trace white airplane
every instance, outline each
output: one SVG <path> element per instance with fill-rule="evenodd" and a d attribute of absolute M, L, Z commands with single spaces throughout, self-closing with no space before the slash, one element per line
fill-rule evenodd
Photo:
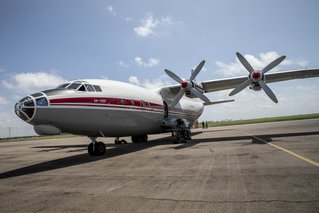
<path fill-rule="evenodd" d="M 29 95 L 15 104 L 15 113 L 24 121 L 34 126 L 35 132 L 40 135 L 56 135 L 64 133 L 69 133 L 87 136 L 93 141 L 88 145 L 88 153 L 92 156 L 104 155 L 106 148 L 104 143 L 95 141 L 97 137 L 116 137 L 131 136 L 132 143 L 147 142 L 147 134 L 154 134 L 172 131 L 176 133 L 178 139 L 184 141 L 187 131 L 201 115 L 205 105 L 229 102 L 234 100 L 228 100 L 211 102 L 204 94 L 205 93 L 235 88 L 229 95 L 234 95 L 247 87 L 255 91 L 264 90 L 271 100 L 277 103 L 278 101 L 275 95 L 265 82 L 270 83 L 295 79 L 317 77 L 319 76 L 319 69 L 296 70 L 265 74 L 286 59 L 285 56 L 280 57 L 261 70 L 254 70 L 249 63 L 240 53 L 236 53 L 239 60 L 249 73 L 248 76 L 206 81 L 198 83 L 194 81 L 206 61 L 202 61 L 192 73 L 189 79 L 182 79 L 168 69 L 164 71 L 179 84 L 171 86 L 167 86 L 154 90 L 147 89 L 130 84 L 116 81 L 91 79 L 87 80 L 78 80 L 65 83 L 54 89 L 44 91 Z"/>

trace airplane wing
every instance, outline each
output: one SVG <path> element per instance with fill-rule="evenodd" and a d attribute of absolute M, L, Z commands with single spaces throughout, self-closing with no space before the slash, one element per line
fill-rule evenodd
<path fill-rule="evenodd" d="M 290 80 L 309 78 L 315 77 L 319 77 L 319 69 L 304 69 L 300 70 L 294 70 L 279 72 L 269 73 L 265 74 L 266 83 L 271 83 Z M 239 76 L 241 77 L 236 77 L 220 79 L 204 81 L 200 84 L 202 88 L 202 90 L 206 93 L 224 90 L 235 88 L 235 87 L 243 82 L 247 79 L 247 76 Z M 162 92 L 163 91 L 169 92 L 173 96 L 177 95 L 180 89 L 180 85 L 173 85 L 169 86 L 166 86 L 162 88 Z M 197 97 L 195 96 L 189 95 L 191 96 L 188 97 L 195 98 Z"/>
<path fill-rule="evenodd" d="M 318 77 L 319 77 L 319 69 L 304 69 L 302 70 L 294 70 L 281 72 L 271 73 L 265 74 L 265 79 L 266 83 L 271 83 L 290 80 L 307 78 Z M 240 76 L 242 77 L 227 78 L 201 82 L 201 84 L 205 92 L 205 93 L 217 91 L 230 89 L 234 88 L 238 85 L 245 81 L 247 78 L 247 76 Z M 180 87 L 173 86 L 172 89 L 175 90 Z"/>

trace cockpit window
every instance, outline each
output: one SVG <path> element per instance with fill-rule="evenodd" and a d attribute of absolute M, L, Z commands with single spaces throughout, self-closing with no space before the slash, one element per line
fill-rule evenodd
<path fill-rule="evenodd" d="M 95 90 L 95 91 L 100 92 L 102 92 L 102 90 L 100 86 L 94 85 L 93 86 Z"/>
<path fill-rule="evenodd" d="M 78 90 L 76 91 L 86 92 L 84 91 L 93 92 L 102 92 L 101 86 L 88 84 L 88 82 L 82 81 L 75 81 L 72 83 L 65 83 L 58 86 L 57 89 Z"/>
<path fill-rule="evenodd" d="M 48 106 L 48 103 L 46 98 L 44 97 L 40 98 L 37 98 L 36 100 L 36 104 L 39 106 Z"/>
<path fill-rule="evenodd" d="M 32 100 L 32 98 L 28 96 L 24 98 L 19 101 L 19 102 L 23 102 L 28 100 Z"/>
<path fill-rule="evenodd" d="M 70 83 L 67 83 L 60 85 L 56 88 L 58 89 L 62 89 L 66 88 L 69 84 Z"/>
<path fill-rule="evenodd" d="M 75 90 L 82 84 L 78 83 L 73 83 L 67 87 L 67 89 L 71 89 Z"/>
<path fill-rule="evenodd" d="M 86 91 L 86 87 L 83 85 L 81 85 L 78 90 L 79 91 Z"/>
<path fill-rule="evenodd" d="M 92 85 L 86 84 L 85 84 L 87 91 L 92 92 L 94 92 L 94 89 Z"/>

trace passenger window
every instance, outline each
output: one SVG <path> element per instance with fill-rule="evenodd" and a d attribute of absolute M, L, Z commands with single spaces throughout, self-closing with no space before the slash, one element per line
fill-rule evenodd
<path fill-rule="evenodd" d="M 86 89 L 84 85 L 81 85 L 78 90 L 79 91 L 86 91 Z"/>
<path fill-rule="evenodd" d="M 87 91 L 92 92 L 94 92 L 94 89 L 92 85 L 86 84 L 85 84 Z"/>
<path fill-rule="evenodd" d="M 100 92 L 102 92 L 102 90 L 100 86 L 94 85 L 93 86 L 95 90 L 95 91 Z"/>

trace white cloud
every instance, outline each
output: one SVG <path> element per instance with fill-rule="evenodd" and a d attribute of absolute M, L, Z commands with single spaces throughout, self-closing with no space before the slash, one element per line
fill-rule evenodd
<path fill-rule="evenodd" d="M 160 60 L 155 58 L 149 58 L 148 62 L 144 62 L 142 58 L 140 57 L 135 57 L 134 59 L 135 63 L 139 66 L 150 67 L 156 66 L 158 65 Z"/>
<path fill-rule="evenodd" d="M 261 69 L 265 67 L 274 60 L 281 56 L 281 55 L 274 51 L 269 51 L 271 52 L 261 53 L 260 53 L 258 58 L 252 55 L 247 54 L 245 55 L 244 56 L 254 69 Z M 248 74 L 248 73 L 241 63 L 240 63 L 238 59 L 236 58 L 235 62 L 228 63 L 228 64 L 223 62 L 217 61 L 216 64 L 220 69 L 219 72 L 224 76 L 249 75 Z M 305 60 L 301 59 L 285 59 L 279 66 L 273 69 L 274 70 L 278 70 L 278 67 L 281 68 L 289 66 L 295 66 L 302 67 L 306 66 L 309 62 Z"/>
<path fill-rule="evenodd" d="M 170 85 L 171 83 L 168 78 L 167 76 L 163 75 L 158 78 L 150 80 L 151 79 L 146 79 L 141 82 L 138 78 L 139 77 L 134 76 L 130 76 L 129 78 L 129 82 L 136 85 L 144 87 L 150 89 L 156 89 L 165 86 Z"/>
<path fill-rule="evenodd" d="M 105 9 L 111 14 L 111 15 L 116 16 L 117 14 L 112 5 L 108 5 L 108 7 L 107 5 Z"/>
<path fill-rule="evenodd" d="M 149 68 L 152 67 L 157 66 L 159 64 L 160 60 L 156 58 L 151 57 L 151 58 L 148 59 L 148 61 L 144 61 L 142 58 L 137 56 L 137 57 L 134 58 L 134 61 L 128 62 L 127 62 L 120 60 L 115 63 L 119 64 L 117 65 L 123 68 L 127 68 L 131 66 L 131 65 L 135 63 L 136 65 Z"/>
<path fill-rule="evenodd" d="M 220 68 L 219 73 L 220 71 L 223 76 L 230 76 L 241 75 L 245 74 L 248 75 L 242 66 L 239 62 L 232 62 L 228 64 L 218 61 L 217 60 L 216 65 Z"/>
<path fill-rule="evenodd" d="M 158 78 L 156 79 L 151 79 L 153 80 L 145 79 L 143 82 L 143 86 L 146 88 L 150 89 L 154 89 L 162 87 L 166 85 L 170 85 L 168 84 L 170 83 L 162 78 Z"/>
<path fill-rule="evenodd" d="M 135 85 L 138 85 L 139 87 L 140 83 L 137 77 L 135 76 L 130 76 L 129 78 L 129 82 Z"/>
<path fill-rule="evenodd" d="M 156 35 L 155 29 L 159 27 L 160 26 L 171 25 L 172 23 L 172 18 L 167 16 L 168 17 L 163 17 L 159 19 L 153 17 L 152 13 L 147 13 L 149 14 L 146 14 L 145 18 L 141 20 L 141 25 L 137 27 L 134 28 L 134 31 L 138 36 L 145 37 L 152 35 Z"/>
<path fill-rule="evenodd" d="M 13 75 L 11 80 L 10 81 L 4 80 L 2 82 L 3 86 L 9 89 L 19 90 L 26 91 L 30 92 L 31 91 L 41 90 L 50 88 L 54 88 L 67 80 L 53 72 L 30 72 L 26 73 L 20 73 Z"/>
<path fill-rule="evenodd" d="M 159 21 L 154 19 L 152 15 L 151 14 L 142 21 L 142 25 L 138 27 L 134 28 L 135 33 L 140 36 L 145 37 L 146 37 L 152 34 L 155 34 L 154 30 L 159 23 Z"/>
<path fill-rule="evenodd" d="M 0 96 L 0 107 L 2 105 L 6 105 L 8 102 L 8 100 L 4 97 Z"/>

